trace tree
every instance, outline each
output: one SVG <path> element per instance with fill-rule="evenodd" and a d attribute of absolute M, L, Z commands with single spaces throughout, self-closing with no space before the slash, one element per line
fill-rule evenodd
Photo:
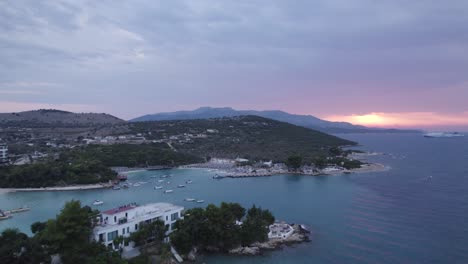
<path fill-rule="evenodd" d="M 338 156 L 342 155 L 343 152 L 341 148 L 339 147 L 334 146 L 336 147 L 331 147 L 329 150 L 330 155 L 334 156 Z"/>
<path fill-rule="evenodd" d="M 40 221 L 33 223 L 31 226 L 31 231 L 34 235 L 35 234 L 45 229 L 47 225 L 47 222 L 38 222 Z"/>
<path fill-rule="evenodd" d="M 64 263 L 84 263 L 88 260 L 90 256 L 89 252 L 90 248 L 90 244 L 89 239 L 91 235 L 93 226 L 93 220 L 97 213 L 87 206 L 81 207 L 81 202 L 73 200 L 66 203 L 64 207 L 56 218 L 47 222 L 45 228 L 37 233 L 36 235 L 39 240 L 44 246 L 45 251 L 50 255 L 56 254 L 60 254 L 61 258 Z"/>
<path fill-rule="evenodd" d="M 286 165 L 290 168 L 294 169 L 295 170 L 299 169 L 301 167 L 303 163 L 303 157 L 299 155 L 291 155 L 293 156 L 289 156 L 286 162 Z"/>
<path fill-rule="evenodd" d="M 325 168 L 327 164 L 327 160 L 323 157 L 316 157 L 318 158 L 314 159 L 314 164 L 317 168 L 321 169 Z"/>
<path fill-rule="evenodd" d="M 133 241 L 138 246 L 146 245 L 149 240 L 154 241 L 159 244 L 163 243 L 167 229 L 163 221 L 158 219 L 159 220 L 154 221 L 150 223 L 146 223 L 144 222 L 140 224 L 140 229 L 136 232 L 132 233 L 128 239 L 129 241 Z"/>

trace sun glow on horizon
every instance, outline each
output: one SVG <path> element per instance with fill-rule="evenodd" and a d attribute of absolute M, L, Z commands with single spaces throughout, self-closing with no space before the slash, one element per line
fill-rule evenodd
<path fill-rule="evenodd" d="M 417 112 L 391 113 L 378 112 L 359 115 L 354 114 L 350 115 L 334 115 L 325 117 L 326 120 L 338 122 L 347 122 L 358 125 L 391 128 L 391 127 L 398 128 L 419 128 L 443 126 L 468 126 L 468 112 L 456 114 L 445 114 L 430 112 Z"/>

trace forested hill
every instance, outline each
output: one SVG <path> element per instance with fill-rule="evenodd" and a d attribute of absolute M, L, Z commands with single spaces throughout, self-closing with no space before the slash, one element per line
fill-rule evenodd
<path fill-rule="evenodd" d="M 149 135 L 152 140 L 166 140 L 172 137 L 171 144 L 177 151 L 187 153 L 201 157 L 215 157 L 234 158 L 239 157 L 257 160 L 271 160 L 283 162 L 291 155 L 301 155 L 308 161 L 320 155 L 328 155 L 329 148 L 346 145 L 352 145 L 356 143 L 314 130 L 257 116 L 241 116 L 236 117 L 205 119 L 149 122 L 136 122 L 130 124 L 130 129 L 135 132 Z"/>
<path fill-rule="evenodd" d="M 88 126 L 111 125 L 123 123 L 126 122 L 112 115 L 101 113 L 74 113 L 65 111 L 50 109 L 43 109 L 39 110 L 12 113 L 0 113 L 0 126 L 3 127 L 45 127 L 81 127 Z"/>

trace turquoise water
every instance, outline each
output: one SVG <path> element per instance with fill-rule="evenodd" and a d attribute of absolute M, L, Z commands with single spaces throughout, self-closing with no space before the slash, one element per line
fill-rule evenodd
<path fill-rule="evenodd" d="M 56 215 L 65 202 L 72 199 L 79 199 L 84 204 L 91 204 L 96 198 L 106 203 L 100 208 L 105 209 L 131 202 L 144 203 L 163 201 L 190 207 L 202 205 L 183 201 L 184 197 L 206 200 L 204 205 L 223 201 L 238 202 L 247 207 L 255 204 L 271 210 L 278 219 L 308 225 L 313 231 L 310 243 L 297 245 L 257 257 L 240 257 L 210 256 L 202 260 L 207 263 L 443 263 L 468 263 L 468 138 L 446 139 L 428 139 L 416 135 L 357 134 L 342 136 L 362 143 L 362 149 L 387 153 L 381 156 L 372 157 L 373 161 L 381 162 L 392 167 L 388 172 L 316 177 L 287 175 L 259 178 L 212 180 L 213 172 L 203 170 L 181 169 L 166 171 L 140 172 L 131 174 L 130 182 L 147 181 L 148 184 L 126 190 L 103 190 L 72 192 L 16 193 L 0 195 L 0 208 L 7 209 L 27 205 L 33 209 L 29 212 L 17 215 L 12 219 L 0 222 L 0 230 L 9 227 L 18 227 L 24 232 L 29 232 L 29 225 L 35 221 L 43 221 Z M 170 188 L 175 192 L 171 194 L 163 194 L 163 190 L 154 190 L 153 185 L 161 185 L 151 175 L 172 174 Z M 176 186 L 189 179 L 194 181 L 185 188 L 180 189 Z"/>

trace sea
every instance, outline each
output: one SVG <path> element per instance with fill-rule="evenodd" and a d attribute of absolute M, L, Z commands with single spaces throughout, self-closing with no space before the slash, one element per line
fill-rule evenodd
<path fill-rule="evenodd" d="M 313 176 L 281 175 L 268 177 L 216 180 L 212 178 L 217 172 L 200 169 L 175 169 L 163 171 L 142 171 L 129 174 L 130 182 L 142 182 L 140 186 L 122 190 L 102 190 L 55 192 L 14 193 L 0 194 L 0 209 L 6 210 L 27 205 L 32 211 L 15 215 L 12 219 L 0 221 L 0 229 L 17 228 L 30 235 L 30 225 L 36 221 L 44 221 L 57 215 L 67 200 L 79 200 L 85 205 L 91 205 L 94 200 L 103 200 L 104 204 L 93 208 L 107 209 L 132 202 L 141 204 L 155 202 L 169 202 L 189 208 L 221 203 L 222 201 L 239 203 L 246 207 L 254 205 L 271 210 L 277 220 L 303 224 L 311 230 L 311 242 L 295 245 L 254 257 L 213 255 L 202 257 L 201 263 L 257 264 L 266 263 L 468 263 L 468 137 L 446 138 L 425 138 L 420 134 L 344 134 L 339 136 L 359 143 L 356 149 L 380 154 L 367 157 L 370 162 L 382 163 L 390 168 L 386 171 L 334 176 Z M 204 203 L 184 202 L 185 198 L 202 199 Z M 157 182 L 161 175 L 170 175 L 163 184 Z M 188 180 L 194 181 L 185 188 L 176 188 L 180 184 L 184 184 Z M 162 190 L 154 190 L 154 185 L 164 185 Z M 164 194 L 164 189 L 173 189 L 174 193 Z"/>

